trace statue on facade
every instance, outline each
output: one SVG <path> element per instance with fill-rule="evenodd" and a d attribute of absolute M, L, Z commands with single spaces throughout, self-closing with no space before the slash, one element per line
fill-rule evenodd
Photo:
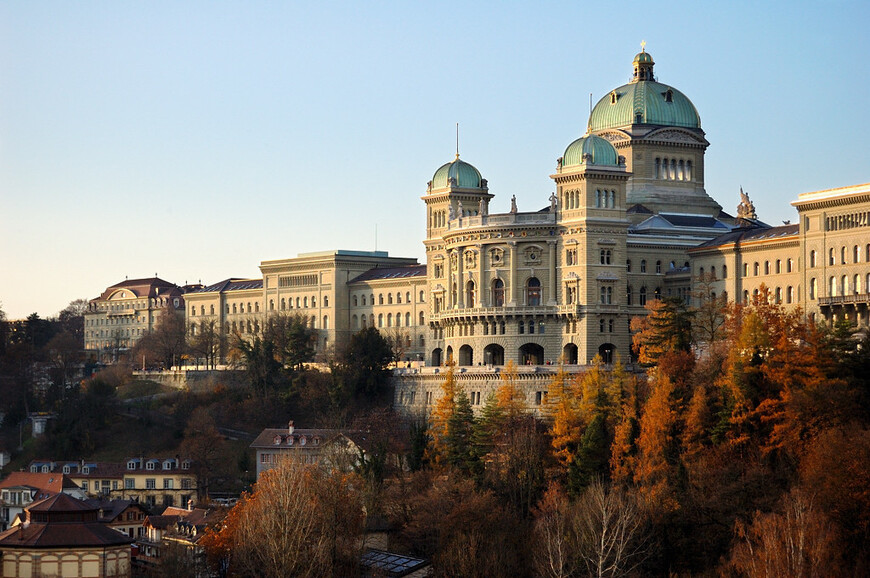
<path fill-rule="evenodd" d="M 516 196 L 512 194 L 511 202 L 511 206 L 510 213 L 516 214 L 518 211 L 516 201 Z"/>
<path fill-rule="evenodd" d="M 550 212 L 555 212 L 557 204 L 557 198 L 554 192 L 552 192 L 549 198 L 550 202 Z"/>
<path fill-rule="evenodd" d="M 458 201 L 458 205 L 457 214 L 458 217 L 463 217 L 464 215 L 463 205 L 461 201 Z"/>
<path fill-rule="evenodd" d="M 456 217 L 456 212 L 455 208 L 453 204 L 450 204 L 449 209 L 448 219 L 453 221 Z"/>
<path fill-rule="evenodd" d="M 482 216 L 486 216 L 488 211 L 487 203 L 486 202 L 484 198 L 479 199 L 479 215 Z"/>
<path fill-rule="evenodd" d="M 741 200 L 737 207 L 737 217 L 747 219 L 758 219 L 754 205 L 747 194 L 743 190 L 742 185 L 740 188 L 740 194 Z"/>

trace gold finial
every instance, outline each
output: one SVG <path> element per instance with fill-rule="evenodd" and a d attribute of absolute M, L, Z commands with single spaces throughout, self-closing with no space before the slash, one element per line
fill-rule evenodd
<path fill-rule="evenodd" d="M 646 41 L 644 40 L 641 41 L 642 52 L 645 52 Z"/>

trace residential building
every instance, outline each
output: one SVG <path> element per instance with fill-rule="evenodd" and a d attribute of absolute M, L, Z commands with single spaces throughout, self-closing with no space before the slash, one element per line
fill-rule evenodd
<path fill-rule="evenodd" d="M 295 429 L 292 420 L 287 428 L 271 428 L 263 430 L 250 446 L 255 452 L 258 478 L 264 472 L 277 466 L 281 460 L 291 457 L 307 464 L 319 464 L 347 469 L 357 463 L 367 448 L 367 434 L 359 432 L 343 431 L 332 429 Z"/>
<path fill-rule="evenodd" d="M 177 457 L 145 458 L 127 458 L 123 475 L 124 484 L 119 493 L 121 498 L 133 500 L 149 508 L 179 505 L 186 506 L 196 499 L 196 478 L 191 468 L 192 463 L 190 459 Z"/>
<path fill-rule="evenodd" d="M 87 498 L 85 494 L 67 475 L 55 473 L 41 472 L 11 472 L 0 484 L 0 524 L 3 530 L 9 528 L 31 503 L 62 493 L 81 499 Z"/>
<path fill-rule="evenodd" d="M 132 538 L 140 538 L 144 533 L 144 522 L 148 513 L 139 503 L 132 500 L 109 499 L 101 498 L 88 498 L 85 503 L 98 509 L 98 521 Z"/>

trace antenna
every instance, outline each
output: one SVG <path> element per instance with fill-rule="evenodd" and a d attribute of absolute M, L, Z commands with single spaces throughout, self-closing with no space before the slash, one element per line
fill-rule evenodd
<path fill-rule="evenodd" d="M 456 126 L 456 152 L 455 159 L 458 160 L 460 156 L 459 149 L 459 124 L 457 121 Z"/>
<path fill-rule="evenodd" d="M 375 225 L 375 252 L 377 252 L 378 246 L 377 247 L 378 235 L 378 228 L 376 223 Z"/>
<path fill-rule="evenodd" d="M 593 94 L 594 93 L 590 92 L 589 99 L 589 112 L 591 116 L 593 105 Z"/>

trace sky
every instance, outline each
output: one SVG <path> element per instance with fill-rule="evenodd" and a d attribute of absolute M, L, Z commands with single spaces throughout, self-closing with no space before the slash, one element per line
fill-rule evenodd
<path fill-rule="evenodd" d="M 437 167 L 454 158 L 458 122 L 460 157 L 479 168 L 494 195 L 490 212 L 507 212 L 513 194 L 522 212 L 544 208 L 554 187 L 549 177 L 568 144 L 585 133 L 590 104 L 629 80 L 632 60 L 644 39 L 659 81 L 679 89 L 694 102 L 710 144 L 706 157 L 706 191 L 729 212 L 735 213 L 741 185 L 751 197 L 761 219 L 774 225 L 797 216 L 790 204 L 800 193 L 870 182 L 870 148 L 863 143 L 870 81 L 866 27 L 870 20 L 870 2 L 738 2 L 488 2 L 64 1 L 6 0 L 0 4 L 0 307 L 11 320 L 34 313 L 51 318 L 75 298 L 95 298 L 107 287 L 124 280 L 154 276 L 179 284 L 258 276 L 261 261 L 332 249 L 379 250 L 423 260 L 424 206 L 420 198 Z"/>

